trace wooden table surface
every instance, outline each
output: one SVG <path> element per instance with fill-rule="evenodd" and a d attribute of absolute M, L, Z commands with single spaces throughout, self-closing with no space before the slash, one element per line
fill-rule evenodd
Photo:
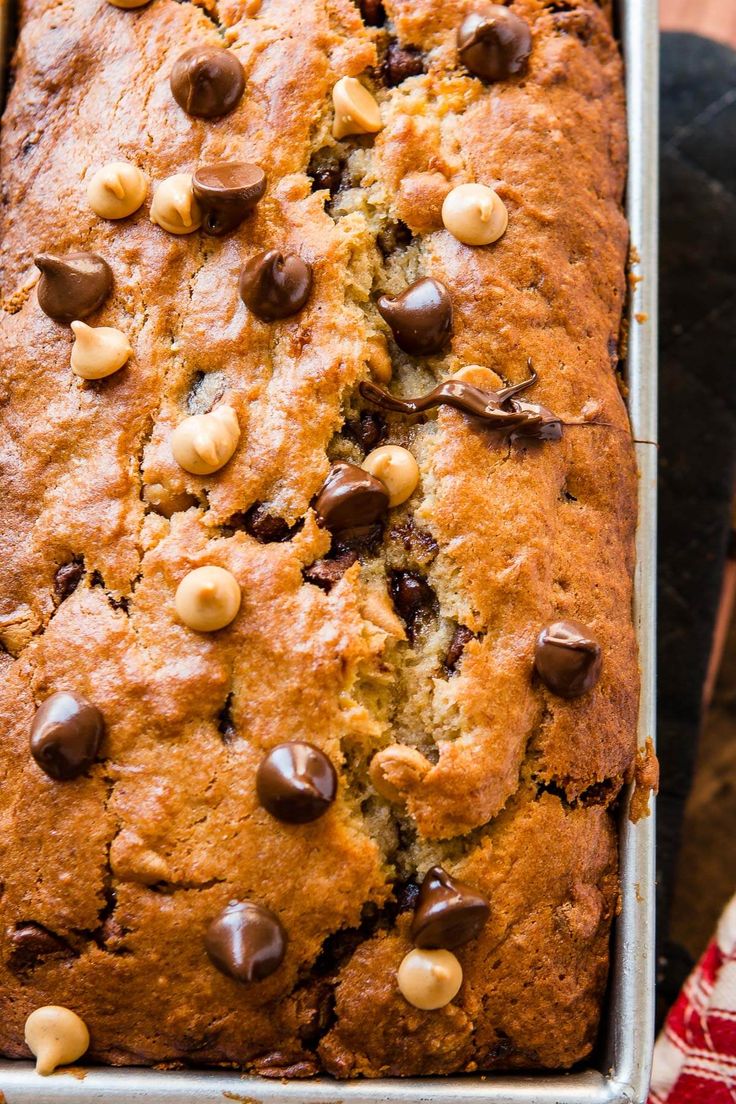
<path fill-rule="evenodd" d="M 693 31 L 730 44 L 736 47 L 736 0 L 660 0 L 661 21 L 663 30 L 682 30 Z"/>

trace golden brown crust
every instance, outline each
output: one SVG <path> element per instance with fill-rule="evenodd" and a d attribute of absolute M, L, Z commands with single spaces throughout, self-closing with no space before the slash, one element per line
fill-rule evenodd
<path fill-rule="evenodd" d="M 23 1057 L 23 1020 L 38 1004 L 69 1004 L 90 1026 L 92 1058 L 112 1063 L 229 1063 L 269 1074 L 402 1075 L 522 1066 L 567 1067 L 590 1052 L 605 984 L 609 927 L 616 894 L 616 844 L 610 807 L 634 758 L 638 679 L 631 609 L 635 474 L 628 424 L 612 364 L 624 295 L 626 228 L 621 210 L 626 145 L 621 66 L 604 8 L 593 0 L 572 0 L 563 12 L 539 0 L 513 0 L 534 31 L 528 75 L 487 87 L 458 68 L 453 36 L 470 0 L 389 0 L 387 28 L 367 28 L 350 0 L 225 0 L 203 6 L 160 0 L 132 13 L 92 0 L 24 0 L 14 86 L 3 123 L 1 220 L 3 528 L 0 532 L 0 794 L 0 1053 Z M 418 363 L 392 349 L 396 392 L 414 395 L 468 363 L 486 364 L 506 380 L 522 380 L 530 356 L 541 377 L 531 396 L 568 420 L 607 423 L 566 429 L 560 443 L 513 445 L 446 408 L 425 420 L 389 419 L 390 441 L 412 447 L 421 468 L 420 492 L 392 513 L 379 552 L 351 565 L 328 593 L 302 576 L 331 546 L 309 507 L 334 458 L 363 458 L 341 429 L 362 410 L 356 386 L 368 376 L 374 334 L 389 334 L 372 301 L 426 274 L 444 281 L 452 295 L 456 333 L 448 353 Z M 148 220 L 148 205 L 119 224 L 98 219 L 86 205 L 86 180 L 103 163 L 126 158 L 156 182 L 207 161 L 240 158 L 260 164 L 269 178 L 266 196 L 234 235 L 172 237 Z M 490 896 L 491 919 L 478 940 L 458 950 L 466 978 L 457 1000 L 440 1012 L 418 1012 L 397 993 L 394 971 L 409 946 L 407 915 L 395 916 L 394 888 L 438 862 Z M 88 322 L 122 329 L 135 350 L 127 366 L 101 382 L 80 382 L 69 372 L 71 333 L 38 310 L 34 254 L 95 249 L 114 270 L 115 294 Z M 253 777 L 264 750 L 286 739 L 311 739 L 341 770 L 337 803 L 313 825 L 281 825 L 257 805 Z M 107 726 L 102 759 L 84 778 L 60 784 L 43 775 L 28 754 L 28 731 L 37 704 L 57 689 L 73 689 L 103 709 Z M 215 971 L 202 946 L 207 923 L 230 899 L 250 896 L 277 912 L 290 938 L 284 966 L 251 988 Z M 219 42 L 217 23 L 245 69 L 246 95 L 234 113 L 216 121 L 189 118 L 171 98 L 167 76 L 179 53 L 198 42 Z M 534 643 L 541 626 L 565 616 L 589 624 L 603 647 L 603 677 L 591 694 L 566 702 L 531 678 Z M 301 314 L 276 324 L 259 322 L 238 299 L 238 268 L 256 251 L 293 250 L 314 265 L 314 293 Z M 190 476 L 174 463 L 168 438 L 184 414 L 205 411 L 219 393 L 237 410 L 242 436 L 233 460 L 213 476 Z M 194 634 L 175 619 L 174 592 L 185 573 L 207 562 L 228 568 L 242 585 L 242 608 L 232 626 L 212 636 Z M 443 183 L 494 182 L 509 211 L 508 233 L 489 249 L 467 249 L 439 227 Z M 367 76 L 383 111 L 382 133 L 336 145 L 331 136 L 331 86 L 343 75 Z M 430 769 L 413 773 L 405 810 L 375 793 L 367 769 L 373 751 L 396 742 L 419 748 Z M 417 570 L 433 588 L 437 604 L 414 641 L 396 625 L 386 597 L 385 570 Z M 390 35 L 423 51 L 427 72 L 386 89 L 374 71 Z M 258 502 L 293 527 L 290 540 L 261 544 L 247 532 L 242 517 Z M 309 159 L 338 155 L 349 162 L 333 204 L 308 178 Z M 57 937 L 33 956 L 18 955 L 17 931 L 32 923 Z M 452 674 L 443 663 L 457 624 L 472 632 Z M 84 562 L 79 585 L 66 597 L 56 572 L 71 561 Z M 418 234 L 406 245 L 398 219 Z"/>

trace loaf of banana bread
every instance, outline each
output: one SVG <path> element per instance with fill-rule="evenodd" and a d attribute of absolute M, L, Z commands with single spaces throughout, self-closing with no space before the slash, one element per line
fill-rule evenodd
<path fill-rule="evenodd" d="M 627 161 L 621 62 L 604 0 L 233 0 L 20 0 L 19 35 L 2 132 L 0 664 L 0 1054 L 20 1058 L 36 1052 L 41 1072 L 79 1056 L 83 1043 L 42 1058 L 30 1013 L 76 1014 L 89 1031 L 88 1059 L 107 1063 L 236 1067 L 276 1077 L 445 1074 L 502 1068 L 567 1068 L 590 1053 L 598 1031 L 618 889 L 615 810 L 635 756 L 638 672 L 631 608 L 636 489 L 633 450 L 617 369 L 628 239 L 621 203 Z"/>

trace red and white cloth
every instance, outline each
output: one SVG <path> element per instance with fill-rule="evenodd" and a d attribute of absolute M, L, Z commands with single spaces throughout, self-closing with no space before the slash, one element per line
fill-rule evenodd
<path fill-rule="evenodd" d="M 670 1011 L 654 1050 L 653 1071 L 649 1104 L 736 1104 L 736 896 L 721 917 L 716 934 Z"/>

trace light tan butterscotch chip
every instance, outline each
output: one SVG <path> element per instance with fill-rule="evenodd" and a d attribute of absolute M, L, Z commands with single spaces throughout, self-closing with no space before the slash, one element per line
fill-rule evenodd
<path fill-rule="evenodd" d="M 413 454 L 406 448 L 396 445 L 384 445 L 374 450 L 367 455 L 362 465 L 363 469 L 382 482 L 389 494 L 389 506 L 393 507 L 402 504 L 412 495 L 419 482 L 419 469 Z"/>
<path fill-rule="evenodd" d="M 145 5 L 150 0 L 107 0 L 111 5 L 121 9 L 131 10 Z"/>
<path fill-rule="evenodd" d="M 204 216 L 194 194 L 191 174 L 179 173 L 165 179 L 155 189 L 150 214 L 151 220 L 168 232 L 179 235 L 192 233 L 200 227 Z"/>
<path fill-rule="evenodd" d="M 241 604 L 241 593 L 239 584 L 233 575 L 227 570 L 215 565 L 207 565 L 193 570 L 183 578 L 177 589 L 175 600 L 176 612 L 185 625 L 198 632 L 213 632 L 230 624 L 237 614 Z"/>
<path fill-rule="evenodd" d="M 459 991 L 463 979 L 462 968 L 456 956 L 450 951 L 442 949 L 435 950 L 415 948 L 404 957 L 399 968 L 397 978 L 399 989 L 406 1000 L 415 1007 L 424 1010 L 434 1010 L 445 1006 L 452 1001 Z"/>
<path fill-rule="evenodd" d="M 370 779 L 377 792 L 389 801 L 398 802 L 404 800 L 404 795 L 418 785 L 431 768 L 429 761 L 415 748 L 399 744 L 394 744 L 378 751 L 371 761 L 369 768 Z"/>
<path fill-rule="evenodd" d="M 335 117 L 333 123 L 333 134 L 337 139 L 354 134 L 376 133 L 383 127 L 379 106 L 372 94 L 354 77 L 344 76 L 334 85 L 332 94 Z"/>
<path fill-rule="evenodd" d="M 110 375 L 122 368 L 132 354 L 132 349 L 125 334 L 113 327 L 91 327 L 79 320 L 71 322 L 71 326 L 75 339 L 71 355 L 71 366 L 74 373 L 84 379 L 99 379 Z"/>
<path fill-rule="evenodd" d="M 103 219 L 122 219 L 134 213 L 144 201 L 149 183 L 144 173 L 135 165 L 125 162 L 112 162 L 97 170 L 87 184 L 87 197 L 92 210 Z"/>
<path fill-rule="evenodd" d="M 500 378 L 490 369 L 485 366 L 474 364 L 464 366 L 453 374 L 452 378 L 469 383 L 482 389 L 491 390 L 497 390 L 502 384 Z"/>
<path fill-rule="evenodd" d="M 25 1024 L 25 1041 L 31 1051 L 36 1058 L 36 1071 L 43 1076 L 51 1074 L 58 1066 L 70 1064 L 82 1056 L 88 1049 L 90 1040 L 88 1030 L 83 1020 L 74 1011 L 62 1006 L 50 1005 L 35 1009 L 28 1017 Z"/>
<path fill-rule="evenodd" d="M 504 203 L 493 189 L 479 183 L 470 183 L 460 185 L 452 189 L 445 198 L 442 207 L 442 220 L 446 229 L 459 241 L 469 246 L 481 246 L 493 243 L 503 235 L 508 225 L 508 214 Z"/>
<path fill-rule="evenodd" d="M 208 413 L 185 418 L 174 430 L 171 440 L 172 453 L 178 464 L 188 472 L 199 475 L 211 474 L 224 466 L 231 458 L 237 446 L 240 435 L 240 430 L 236 413 L 231 406 L 223 404 Z"/>

